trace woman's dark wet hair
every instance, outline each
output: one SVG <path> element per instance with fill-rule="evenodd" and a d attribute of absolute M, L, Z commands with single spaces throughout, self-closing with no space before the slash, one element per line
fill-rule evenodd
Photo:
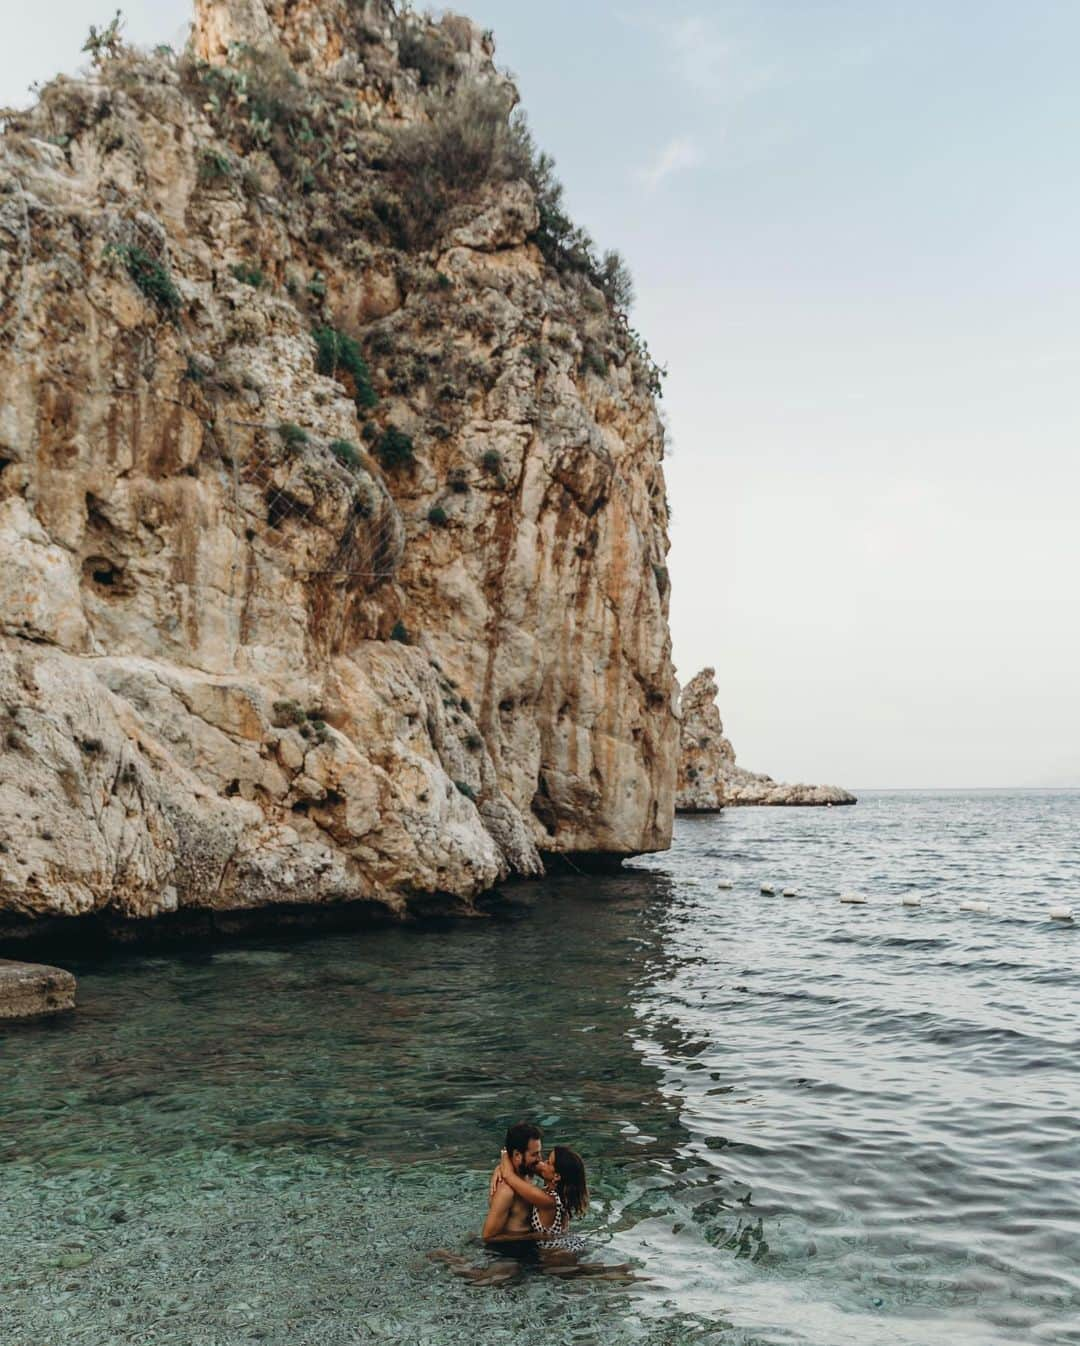
<path fill-rule="evenodd" d="M 568 1214 L 575 1216 L 584 1214 L 588 1208 L 589 1196 L 584 1163 L 576 1152 L 566 1147 L 554 1146 L 555 1161 L 554 1166 L 558 1176 L 557 1189 L 561 1201 Z"/>

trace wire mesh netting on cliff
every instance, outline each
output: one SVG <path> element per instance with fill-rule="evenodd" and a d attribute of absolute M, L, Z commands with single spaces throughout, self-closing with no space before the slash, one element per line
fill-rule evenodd
<path fill-rule="evenodd" d="M 393 576 L 401 562 L 405 533 L 401 516 L 389 492 L 363 452 L 350 441 L 322 438 L 293 423 L 273 424 L 220 416 L 206 426 L 207 436 L 217 443 L 229 483 L 234 508 L 244 517 L 246 539 L 275 549 L 287 536 L 289 565 L 296 572 L 310 578 L 381 580 Z"/>

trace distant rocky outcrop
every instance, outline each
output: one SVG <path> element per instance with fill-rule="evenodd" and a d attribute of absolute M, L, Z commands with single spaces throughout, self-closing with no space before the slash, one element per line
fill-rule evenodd
<path fill-rule="evenodd" d="M 196 0 L 192 45 L 185 54 L 126 49 L 114 26 L 92 37 L 93 73 L 48 84 L 31 110 L 0 112 L 0 700 L 0 921 L 103 912 L 141 918 L 193 908 L 221 912 L 288 904 L 366 903 L 380 916 L 472 908 L 475 897 L 506 876 L 539 874 L 544 853 L 618 857 L 668 846 L 678 745 L 668 622 L 667 521 L 657 369 L 624 318 L 629 288 L 616 258 L 599 258 L 561 211 L 549 167 L 509 117 L 517 92 L 494 65 L 491 35 L 454 14 L 436 22 L 381 0 Z"/>
<path fill-rule="evenodd" d="M 725 737 L 716 699 L 718 693 L 714 669 L 705 669 L 682 689 L 680 700 L 681 724 L 676 809 L 683 812 L 712 812 L 720 810 L 726 803 L 724 785 L 727 772 L 734 767 L 734 752 L 730 743 Z"/>
<path fill-rule="evenodd" d="M 678 812 L 709 812 L 736 805 L 839 805 L 856 803 L 856 797 L 839 787 L 780 783 L 767 775 L 750 772 L 736 764 L 734 748 L 725 736 L 716 700 L 718 692 L 714 668 L 705 668 L 690 681 L 681 693 L 681 737 L 676 806 Z"/>

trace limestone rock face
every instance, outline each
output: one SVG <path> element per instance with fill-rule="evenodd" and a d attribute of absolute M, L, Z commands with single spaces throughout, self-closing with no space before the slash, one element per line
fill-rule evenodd
<path fill-rule="evenodd" d="M 85 80 L 57 79 L 29 112 L 6 115 L 0 177 L 0 911 L 28 917 L 107 911 L 143 917 L 190 907 L 219 909 L 364 900 L 397 915 L 438 900 L 459 911 L 502 877 L 540 872 L 542 852 L 627 855 L 668 845 L 678 738 L 668 628 L 663 440 L 648 359 L 589 274 L 559 266 L 541 246 L 535 188 L 507 159 L 505 118 L 517 94 L 494 69 L 490 37 L 454 14 L 432 23 L 373 0 L 198 0 L 189 55 L 118 53 Z M 419 193 L 415 163 L 426 142 L 474 99 L 500 99 L 502 126 L 490 163 L 459 166 L 437 209 Z"/>
<path fill-rule="evenodd" d="M 856 803 L 856 797 L 838 787 L 779 783 L 766 775 L 751 772 L 737 765 L 733 747 L 725 735 L 716 702 L 718 691 L 714 668 L 705 668 L 682 689 L 680 702 L 681 724 L 680 756 L 676 806 L 679 812 L 710 812 L 732 805 L 827 805 Z"/>

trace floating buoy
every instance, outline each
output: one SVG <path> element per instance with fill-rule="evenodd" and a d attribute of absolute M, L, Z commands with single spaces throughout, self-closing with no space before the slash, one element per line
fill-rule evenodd
<path fill-rule="evenodd" d="M 760 888 L 760 893 L 767 895 L 775 895 L 775 889 L 773 886 L 766 884 L 762 884 Z"/>
<path fill-rule="evenodd" d="M 732 882 L 726 880 L 718 881 L 717 888 L 723 890 L 730 890 L 733 886 Z"/>
<path fill-rule="evenodd" d="M 793 888 L 784 888 L 782 894 L 783 896 L 791 898 L 800 896 L 797 890 Z"/>
<path fill-rule="evenodd" d="M 845 904 L 858 905 L 866 904 L 867 900 L 864 895 L 852 893 L 847 893 L 840 896 L 840 902 Z"/>
<path fill-rule="evenodd" d="M 984 913 L 989 911 L 989 904 L 982 901 L 964 901 L 959 904 L 960 910 Z"/>
<path fill-rule="evenodd" d="M 1071 921 L 1073 917 L 1072 909 L 1067 907 L 1056 907 L 1050 909 L 1048 914 L 1050 919 L 1064 921 Z"/>
<path fill-rule="evenodd" d="M 921 897 L 913 895 L 906 895 L 901 898 L 901 905 L 905 907 L 920 907 L 922 903 Z"/>

